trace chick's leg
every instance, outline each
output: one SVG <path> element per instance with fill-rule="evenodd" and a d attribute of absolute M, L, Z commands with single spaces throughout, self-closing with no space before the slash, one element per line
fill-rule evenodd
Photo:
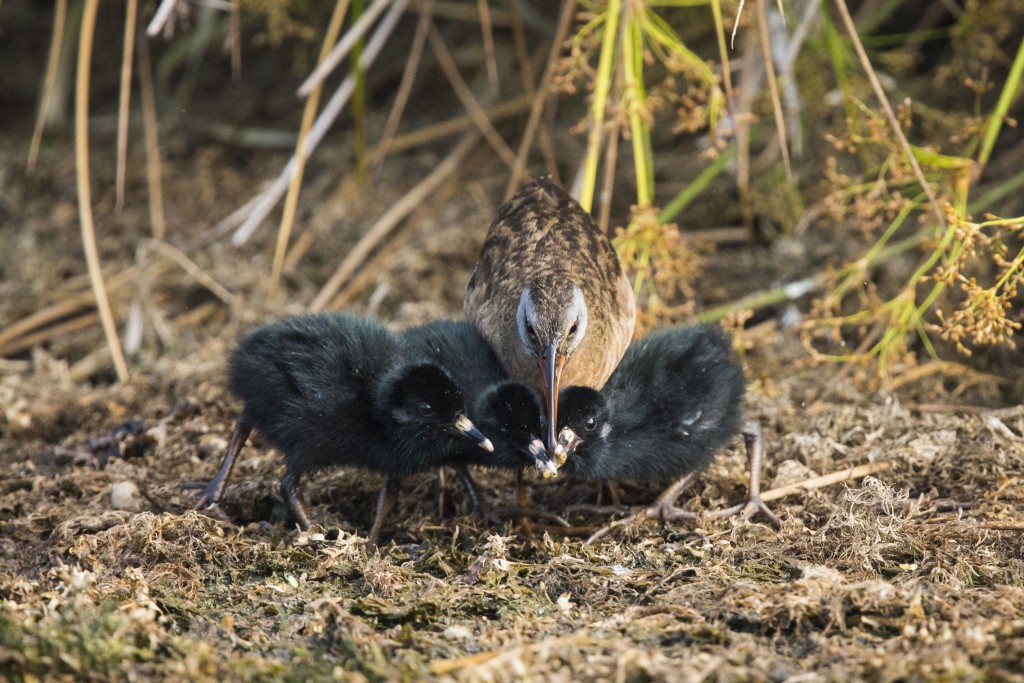
<path fill-rule="evenodd" d="M 238 455 L 240 452 L 253 428 L 246 420 L 244 414 L 238 418 L 228 445 L 220 468 L 214 478 L 204 485 L 200 482 L 185 482 L 179 485 L 182 488 L 204 488 L 203 493 L 193 509 L 200 510 L 209 509 L 223 516 L 219 508 L 219 504 L 227 481 L 232 471 Z"/>
<path fill-rule="evenodd" d="M 311 525 L 309 517 L 301 500 L 298 489 L 298 483 L 301 477 L 301 473 L 286 471 L 285 475 L 282 479 L 280 485 L 281 494 L 288 505 L 294 519 L 302 530 L 308 530 Z"/>
<path fill-rule="evenodd" d="M 740 515 L 744 518 L 749 518 L 756 514 L 762 514 L 771 526 L 777 529 L 781 528 L 782 524 L 778 517 L 769 509 L 761 497 L 760 486 L 760 479 L 764 447 L 763 433 L 759 424 L 754 421 L 749 421 L 744 425 L 743 432 L 744 441 L 748 457 L 749 476 L 748 495 L 744 502 L 730 508 L 712 513 L 715 517 L 725 517 Z"/>
<path fill-rule="evenodd" d="M 377 501 L 374 522 L 368 535 L 367 548 L 371 552 L 377 548 L 381 529 L 384 520 L 391 512 L 397 503 L 398 489 L 401 478 L 386 474 Z"/>

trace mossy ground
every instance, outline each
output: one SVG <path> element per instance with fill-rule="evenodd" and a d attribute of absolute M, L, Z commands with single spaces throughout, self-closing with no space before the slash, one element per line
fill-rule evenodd
<path fill-rule="evenodd" d="M 976 353 L 975 370 L 952 375 L 904 366 L 899 387 L 879 390 L 870 369 L 810 364 L 783 308 L 758 312 L 741 337 L 750 385 L 745 412 L 766 430 L 766 490 L 873 461 L 892 464 L 873 478 L 802 492 L 770 503 L 785 523 L 778 533 L 760 523 L 705 515 L 743 499 L 746 461 L 739 442 L 729 446 L 682 500 L 696 520 L 619 529 L 591 546 L 583 542 L 608 517 L 568 510 L 575 534 L 535 526 L 532 538 L 522 538 L 511 525 L 491 529 L 474 516 L 455 476 L 433 473 L 407 480 L 378 554 L 367 555 L 364 544 L 379 481 L 366 473 L 332 472 L 302 486 L 317 527 L 303 534 L 290 525 L 278 489 L 281 460 L 256 437 L 243 452 L 222 502 L 228 521 L 192 511 L 198 493 L 177 486 L 215 473 L 239 408 L 224 388 L 224 360 L 239 333 L 274 316 L 302 311 L 365 229 L 436 165 L 444 148 L 406 152 L 363 180 L 337 172 L 352 165 L 347 133 L 339 132 L 311 161 L 294 240 L 311 244 L 273 297 L 266 294 L 275 237 L 270 221 L 242 248 L 208 231 L 283 166 L 287 152 L 273 146 L 255 149 L 219 139 L 203 119 L 245 127 L 267 109 L 288 112 L 273 124 L 293 136 L 297 109 L 290 95 L 301 75 L 280 67 L 280 56 L 255 52 L 246 63 L 247 84 L 201 83 L 192 109 L 162 137 L 169 242 L 186 252 L 196 269 L 184 268 L 149 242 L 142 144 L 130 146 L 128 194 L 124 210 L 115 210 L 111 88 L 95 107 L 93 183 L 101 255 L 119 321 L 139 314 L 144 335 L 129 384 L 117 385 L 95 319 L 54 332 L 55 326 L 92 314 L 88 303 L 49 320 L 37 342 L 4 354 L 0 367 L 0 678 L 7 680 L 594 680 L 639 681 L 1024 680 L 1024 433 L 1019 350 Z M 89 296 L 78 233 L 71 136 L 49 133 L 34 177 L 23 172 L 41 59 L 24 33 L 11 35 L 4 56 L 20 64 L 0 140 L 0 333 L 16 321 Z M 460 313 L 463 288 L 507 180 L 507 170 L 482 146 L 393 236 L 350 291 L 350 305 L 402 326 Z M 758 245 L 724 245 L 707 255 L 690 304 L 705 309 L 860 256 L 870 242 L 855 224 L 811 223 L 799 235 L 769 233 Z M 532 503 L 557 513 L 595 502 L 595 488 L 560 479 L 529 482 Z M 736 198 L 727 181 L 680 220 L 684 232 L 738 219 Z M 916 265 L 910 256 L 873 273 L 873 287 L 902 282 Z M 702 168 L 698 144 L 688 137 L 667 157 L 674 167 Z M 512 482 L 499 474 L 480 473 L 488 496 L 511 503 Z M 114 509 L 111 491 L 129 481 L 141 492 L 133 510 Z M 566 135 L 557 140 L 560 159 L 580 159 L 582 140 Z M 625 488 L 626 503 L 646 504 L 657 490 Z M 370 116 L 371 132 L 382 129 L 386 106 Z M 808 139 L 823 146 L 824 130 L 809 123 Z M 197 271 L 233 295 L 226 302 Z M 119 52 L 96 57 L 111 70 Z M 629 206 L 614 207 L 621 224 Z"/>

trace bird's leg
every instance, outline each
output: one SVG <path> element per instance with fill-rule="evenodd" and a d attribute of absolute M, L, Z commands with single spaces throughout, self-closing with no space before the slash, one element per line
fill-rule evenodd
<path fill-rule="evenodd" d="M 745 447 L 747 452 L 750 475 L 747 500 L 745 502 L 727 509 L 711 513 L 717 517 L 727 517 L 739 514 L 745 518 L 749 518 L 758 513 L 764 515 L 771 526 L 777 529 L 781 528 L 781 521 L 766 505 L 761 497 L 760 486 L 761 469 L 764 447 L 763 433 L 759 424 L 755 421 L 749 421 L 744 424 L 743 433 Z"/>
<path fill-rule="evenodd" d="M 498 525 L 502 523 L 502 519 L 496 515 L 478 493 L 477 486 L 466 465 L 459 464 L 453 466 L 466 488 L 475 512 L 488 523 Z"/>
<path fill-rule="evenodd" d="M 294 519 L 302 530 L 308 530 L 311 525 L 310 520 L 300 497 L 298 489 L 298 484 L 301 474 L 287 471 L 285 475 L 282 479 L 280 485 L 280 490 L 283 497 L 288 505 Z"/>
<path fill-rule="evenodd" d="M 677 500 L 683 492 L 691 486 L 700 472 L 691 472 L 676 481 L 664 490 L 652 504 L 638 515 L 638 519 L 657 519 L 663 523 L 679 519 L 694 518 L 694 514 L 676 507 Z"/>
<path fill-rule="evenodd" d="M 367 550 L 371 552 L 377 548 L 383 521 L 394 508 L 397 502 L 398 489 L 400 478 L 386 474 L 377 501 L 374 522 L 368 535 Z"/>
<path fill-rule="evenodd" d="M 517 505 L 521 509 L 527 508 L 527 501 L 523 474 L 522 470 L 516 470 L 516 476 Z M 528 516 L 520 515 L 518 519 L 518 524 L 520 529 L 520 533 L 527 538 L 532 538 L 533 534 L 532 526 L 529 521 Z"/>
<path fill-rule="evenodd" d="M 697 478 L 700 472 L 692 472 L 680 478 L 663 491 L 651 505 L 630 516 L 615 520 L 593 533 L 585 543 L 590 544 L 606 535 L 618 527 L 639 524 L 652 519 L 659 520 L 662 524 L 680 519 L 695 518 L 693 514 L 675 506 L 679 497 Z"/>
<path fill-rule="evenodd" d="M 477 486 L 465 465 L 458 465 L 454 467 L 465 485 L 470 496 L 474 509 L 478 515 L 490 524 L 501 525 L 506 519 L 530 517 L 545 520 L 564 527 L 569 527 L 568 522 L 556 514 L 521 505 L 490 508 L 477 491 Z"/>
<path fill-rule="evenodd" d="M 522 470 L 517 470 L 516 475 L 517 497 L 517 506 L 510 508 L 499 508 L 493 511 L 499 517 L 506 518 L 517 517 L 522 533 L 528 538 L 532 536 L 532 528 L 528 518 L 545 520 L 566 528 L 570 527 L 569 523 L 559 515 L 532 507 L 528 504 Z"/>
<path fill-rule="evenodd" d="M 251 424 L 247 422 L 243 414 L 238 418 L 224 456 L 222 464 L 216 475 L 206 485 L 196 482 L 184 482 L 178 486 L 182 488 L 204 488 L 203 493 L 194 509 L 199 510 L 210 509 L 223 515 L 219 509 L 219 502 L 222 496 L 224 488 L 239 454 L 253 428 Z"/>
<path fill-rule="evenodd" d="M 621 506 L 622 504 L 621 494 L 617 482 L 611 480 L 605 481 L 605 486 L 612 504 L 616 506 Z"/>

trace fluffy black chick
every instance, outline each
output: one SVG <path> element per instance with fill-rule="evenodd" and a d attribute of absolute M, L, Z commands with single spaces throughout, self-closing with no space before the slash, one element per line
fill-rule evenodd
<path fill-rule="evenodd" d="M 534 406 L 539 405 L 532 391 L 522 386 L 528 398 L 524 404 L 523 393 L 516 396 L 506 388 L 507 376 L 492 347 L 472 325 L 463 321 L 441 320 L 403 331 L 403 340 L 411 350 L 443 368 L 450 374 L 465 396 L 472 420 L 479 426 L 482 420 L 489 424 L 484 434 L 497 435 L 517 421 L 522 422 L 524 410 L 529 415 Z M 495 452 L 485 452 L 470 447 L 450 462 L 463 480 L 478 512 L 485 517 L 492 518 L 466 466 L 473 465 L 510 470 L 516 473 L 519 506 L 516 511 L 522 515 L 544 514 L 526 508 L 521 472 L 532 465 L 544 476 L 557 476 L 557 466 L 545 449 L 517 449 L 496 446 Z M 511 403 L 500 401 L 504 396 L 516 399 Z"/>
<path fill-rule="evenodd" d="M 508 381 L 492 387 L 479 399 L 473 412 L 474 418 L 481 430 L 490 435 L 495 449 L 493 453 L 477 456 L 477 464 L 519 472 L 532 464 L 543 477 L 557 476 L 557 466 L 546 452 L 543 437 L 545 433 L 544 409 L 536 392 L 524 385 Z"/>
<path fill-rule="evenodd" d="M 339 312 L 292 317 L 258 328 L 243 337 L 229 362 L 229 389 L 244 405 L 219 473 L 206 486 L 198 508 L 217 505 L 236 457 L 253 427 L 285 457 L 286 472 L 281 484 L 282 493 L 301 528 L 311 525 L 296 489 L 302 476 L 328 468 L 346 466 L 381 472 L 385 478 L 369 540 L 375 546 L 383 519 L 394 503 L 396 484 L 403 476 L 440 466 L 468 445 L 489 450 L 493 447 L 468 418 L 465 399 L 457 383 L 442 367 L 410 351 L 398 336 L 375 321 Z"/>
<path fill-rule="evenodd" d="M 666 519 L 685 515 L 674 503 L 693 477 L 709 465 L 717 452 L 743 429 L 758 434 L 747 437 L 751 469 L 751 489 L 745 511 L 763 511 L 774 524 L 777 520 L 760 500 L 759 483 L 761 448 L 756 423 L 745 429 L 741 417 L 741 405 L 746 383 L 741 367 L 735 359 L 728 337 L 716 326 L 683 326 L 656 332 L 632 344 L 601 393 L 582 387 L 567 388 L 560 399 L 565 416 L 559 423 L 559 441 L 570 451 L 563 472 L 585 479 L 603 481 L 625 480 L 646 483 L 673 483 L 642 516 Z"/>

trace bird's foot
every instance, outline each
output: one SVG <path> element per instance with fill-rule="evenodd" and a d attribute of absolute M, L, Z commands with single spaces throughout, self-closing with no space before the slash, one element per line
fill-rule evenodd
<path fill-rule="evenodd" d="M 636 521 L 649 520 L 657 520 L 662 524 L 683 519 L 695 519 L 696 515 L 680 508 L 669 502 L 659 500 L 654 503 L 636 515 Z"/>
<path fill-rule="evenodd" d="M 596 531 L 587 539 L 586 544 L 591 544 L 620 527 L 640 525 L 653 520 L 659 521 L 662 525 L 684 519 L 695 519 L 696 515 L 665 501 L 659 500 L 649 506 L 640 509 L 625 517 L 614 520 Z"/>
<path fill-rule="evenodd" d="M 178 483 L 177 488 L 184 490 L 197 490 L 202 489 L 203 493 L 193 507 L 194 510 L 201 511 L 212 511 L 218 513 L 210 516 L 223 516 L 223 511 L 218 507 L 222 492 L 222 486 L 216 486 L 216 480 L 207 482 L 201 481 L 186 481 Z"/>
<path fill-rule="evenodd" d="M 742 433 L 748 458 L 749 477 L 748 494 L 745 502 L 727 509 L 711 513 L 713 516 L 722 518 L 740 515 L 742 519 L 747 520 L 758 514 L 764 515 L 770 526 L 777 530 L 782 528 L 782 522 L 766 505 L 760 494 L 760 480 L 764 446 L 763 434 L 759 424 L 755 421 L 748 421 L 744 426 Z"/>
<path fill-rule="evenodd" d="M 777 530 L 782 529 L 782 523 L 778 516 L 769 509 L 759 494 L 748 498 L 744 503 L 722 510 L 709 513 L 711 517 L 726 518 L 738 515 L 741 519 L 748 520 L 759 514 L 765 518 L 770 526 Z"/>

